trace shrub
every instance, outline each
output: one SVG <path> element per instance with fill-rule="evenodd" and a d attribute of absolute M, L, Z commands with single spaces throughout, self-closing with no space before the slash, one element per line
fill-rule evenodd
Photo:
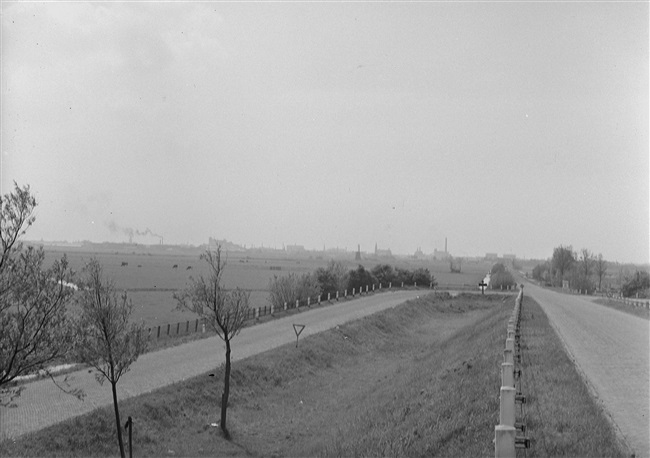
<path fill-rule="evenodd" d="M 637 270 L 634 275 L 623 284 L 621 289 L 624 297 L 632 297 L 637 295 L 638 292 L 639 297 L 645 298 L 649 296 L 650 282 L 650 274 L 646 271 L 639 271 Z"/>

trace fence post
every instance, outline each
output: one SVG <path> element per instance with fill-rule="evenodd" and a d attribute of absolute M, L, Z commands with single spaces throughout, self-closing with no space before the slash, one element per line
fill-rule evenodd
<path fill-rule="evenodd" d="M 389 282 L 389 289 L 393 288 L 392 287 L 392 282 Z"/>
<path fill-rule="evenodd" d="M 515 449 L 515 438 L 516 430 L 513 426 L 497 425 L 495 428 L 495 458 L 516 458 Z"/>
<path fill-rule="evenodd" d="M 170 331 L 170 324 L 168 324 L 167 327 L 167 334 L 169 337 Z"/>
<path fill-rule="evenodd" d="M 510 363 L 502 363 L 501 367 L 502 377 L 502 387 L 514 387 L 514 365 Z"/>
<path fill-rule="evenodd" d="M 319 294 L 318 297 L 318 304 L 321 304 L 321 294 Z"/>
<path fill-rule="evenodd" d="M 353 288 L 352 291 L 352 295 L 354 298 L 355 294 L 355 288 Z"/>
<path fill-rule="evenodd" d="M 506 386 L 502 386 L 500 390 L 500 424 L 514 427 L 515 419 L 515 397 L 516 391 L 514 387 Z"/>
<path fill-rule="evenodd" d="M 299 306 L 299 300 L 296 300 L 296 307 L 298 310 Z"/>
<path fill-rule="evenodd" d="M 160 326 L 158 326 L 157 331 L 157 338 L 160 338 Z"/>
<path fill-rule="evenodd" d="M 194 331 L 195 333 L 198 332 L 198 325 L 199 321 L 200 320 L 196 319 L 195 327 L 195 331 Z"/>
<path fill-rule="evenodd" d="M 367 285 L 366 285 L 366 292 L 367 294 L 369 290 L 369 286 Z"/>
<path fill-rule="evenodd" d="M 178 322 L 177 325 L 176 335 L 180 334 L 179 333 L 180 327 L 180 322 Z"/>
<path fill-rule="evenodd" d="M 331 299 L 331 294 L 332 293 L 328 292 L 328 297 L 327 299 L 329 303 Z"/>
<path fill-rule="evenodd" d="M 401 288 L 404 288 L 404 282 L 401 282 Z"/>
<path fill-rule="evenodd" d="M 373 282 L 372 286 L 372 290 L 374 293 L 375 289 L 375 285 Z"/>
<path fill-rule="evenodd" d="M 310 304 L 310 297 L 308 297 L 307 300 L 307 305 L 309 308 Z"/>
<path fill-rule="evenodd" d="M 336 300 L 338 303 L 339 299 L 339 292 L 337 289 L 336 294 Z"/>

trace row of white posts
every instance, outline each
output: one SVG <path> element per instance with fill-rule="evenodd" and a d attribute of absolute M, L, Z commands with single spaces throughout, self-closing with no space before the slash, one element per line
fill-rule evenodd
<path fill-rule="evenodd" d="M 515 372 L 515 362 L 518 358 L 520 331 L 520 317 L 523 298 L 523 285 L 516 300 L 514 309 L 508 321 L 504 355 L 504 361 L 501 366 L 500 411 L 500 423 L 495 428 L 495 458 L 512 458 L 516 457 L 515 448 L 520 447 L 529 448 L 529 439 L 517 436 L 517 430 L 523 430 L 525 426 L 515 423 L 515 405 L 520 402 L 525 404 L 525 398 L 521 393 L 517 393 L 515 386 L 515 373 L 521 374 L 520 370 Z"/>
<path fill-rule="evenodd" d="M 351 296 L 353 297 L 357 294 L 363 294 L 364 288 L 360 287 L 358 291 L 354 288 L 352 288 Z M 372 291 L 369 285 L 365 286 L 365 293 L 367 294 L 371 291 L 375 292 L 375 284 L 372 284 Z M 254 317 L 259 319 L 261 307 L 259 307 L 254 309 Z M 270 314 L 273 315 L 275 311 L 275 307 L 271 304 L 270 309 Z M 327 293 L 327 301 L 331 303 L 331 293 Z M 311 304 L 311 297 L 307 297 L 307 304 L 308 308 Z M 295 308 L 300 308 L 300 300 L 296 300 Z M 335 300 L 339 302 L 339 291 L 336 291 Z M 348 290 L 346 289 L 343 294 L 344 299 L 348 297 Z M 285 312 L 289 307 L 287 301 L 283 305 Z M 317 303 L 320 304 L 322 295 L 317 295 Z M 382 284 L 380 282 L 377 289 L 382 290 Z M 392 282 L 389 282 L 388 289 L 392 289 Z M 433 289 L 433 282 L 430 282 L 429 288 Z M 401 282 L 401 288 L 404 288 L 404 282 Z M 413 287 L 417 288 L 417 282 L 415 282 Z"/>

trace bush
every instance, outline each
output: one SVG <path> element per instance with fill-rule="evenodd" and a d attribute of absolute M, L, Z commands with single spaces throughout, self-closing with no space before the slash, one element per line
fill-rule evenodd
<path fill-rule="evenodd" d="M 624 283 L 621 289 L 622 293 L 624 297 L 635 297 L 638 292 L 639 297 L 643 298 L 647 298 L 649 296 L 650 282 L 650 274 L 646 271 L 637 271 L 634 275 Z"/>
<path fill-rule="evenodd" d="M 391 283 L 396 281 L 396 273 L 393 268 L 393 267 L 387 264 L 377 264 L 371 271 L 371 273 L 377 281 L 383 285 L 387 286 Z"/>
<path fill-rule="evenodd" d="M 490 277 L 490 285 L 492 289 L 505 289 L 516 285 L 514 278 L 510 272 L 505 271 L 501 271 L 496 273 L 492 273 Z"/>
<path fill-rule="evenodd" d="M 347 284 L 347 272 L 341 263 L 331 260 L 327 267 L 328 268 L 318 268 L 315 272 L 315 276 L 319 286 L 322 295 L 326 295 L 329 293 L 334 296 L 338 290 L 339 291 L 343 292 Z"/>
<path fill-rule="evenodd" d="M 298 300 L 302 302 L 306 301 L 307 297 L 314 297 L 321 293 L 318 281 L 315 274 L 304 274 L 301 276 L 292 273 L 282 277 L 274 276 L 269 283 L 269 301 L 273 306 L 278 308 L 283 307 L 284 303 L 293 304 Z"/>
<path fill-rule="evenodd" d="M 348 290 L 352 290 L 353 288 L 358 291 L 362 288 L 376 283 L 376 280 L 373 276 L 371 272 L 367 270 L 360 264 L 356 270 L 350 270 L 348 274 L 348 281 L 347 286 Z"/>

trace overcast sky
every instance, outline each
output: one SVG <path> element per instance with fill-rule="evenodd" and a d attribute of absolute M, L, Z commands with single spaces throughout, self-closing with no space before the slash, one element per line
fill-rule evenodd
<path fill-rule="evenodd" d="M 1 191 L 10 192 L 14 182 L 30 185 L 38 200 L 37 220 L 26 236 L 32 240 L 127 241 L 131 229 L 136 243 L 156 243 L 156 233 L 167 243 L 207 243 L 209 235 L 249 246 L 299 244 L 307 247 L 388 248 L 397 253 L 443 249 L 446 236 L 453 255 L 516 254 L 521 257 L 547 258 L 558 244 L 589 249 L 613 261 L 649 262 L 648 3 L 518 2 L 360 3 L 21 3 L 2 1 Z"/>

